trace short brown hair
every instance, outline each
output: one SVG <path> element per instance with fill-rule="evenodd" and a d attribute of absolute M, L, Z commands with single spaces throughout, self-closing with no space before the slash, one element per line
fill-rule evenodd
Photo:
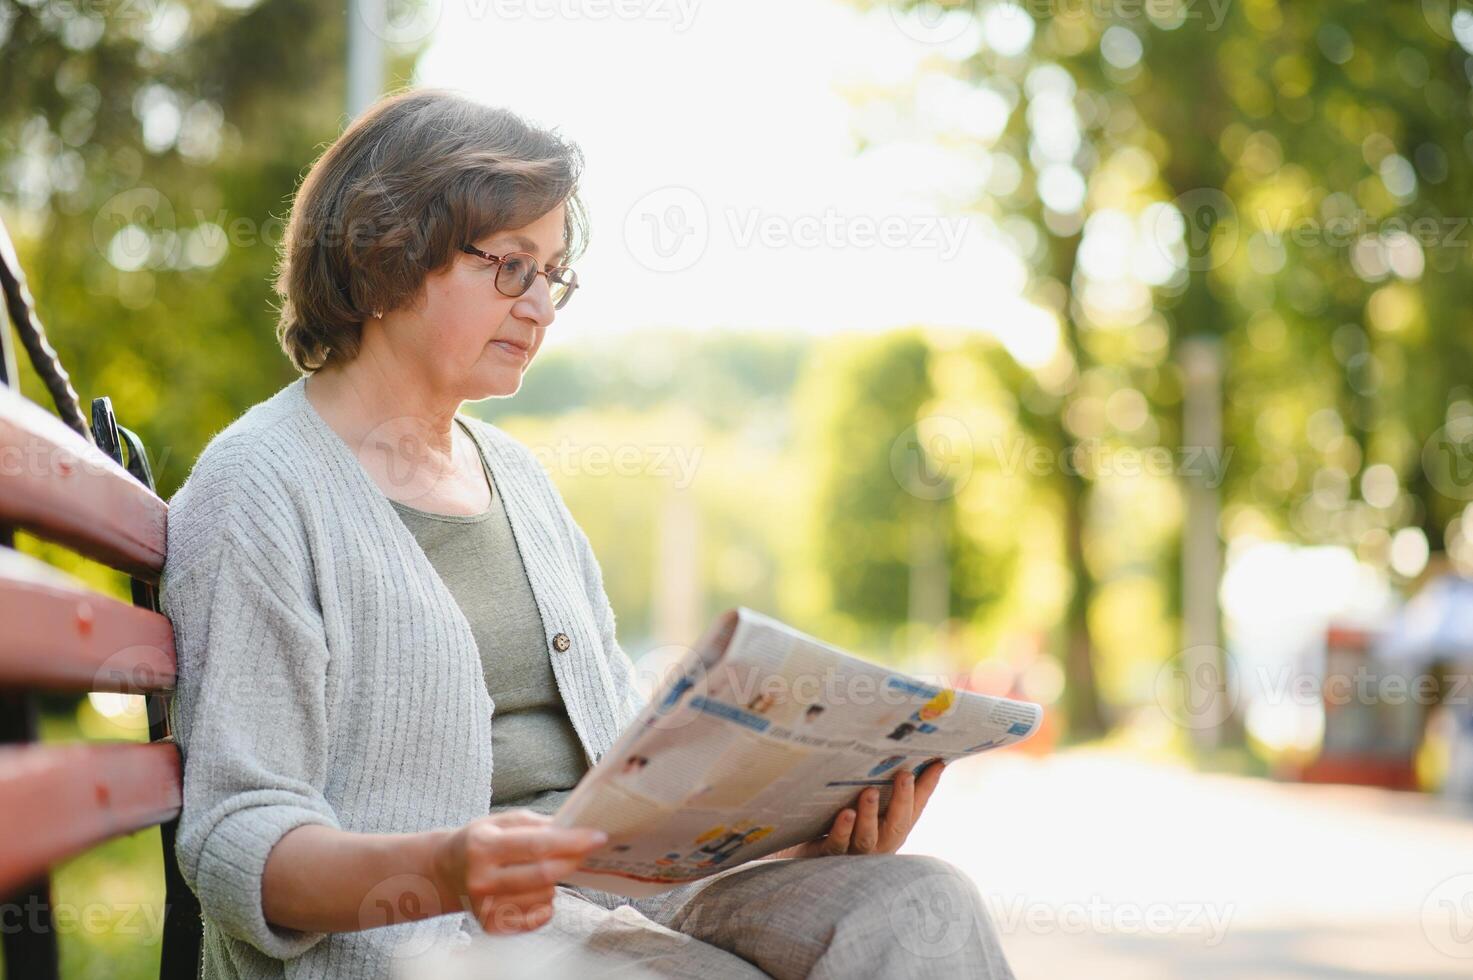
<path fill-rule="evenodd" d="M 586 243 L 587 222 L 576 191 L 584 160 L 578 147 L 555 131 L 539 129 L 509 110 L 486 106 L 445 90 L 419 89 L 384 98 L 355 120 L 312 166 L 295 196 L 274 283 L 280 302 L 277 334 L 282 348 L 298 369 L 309 374 L 332 362 L 346 362 L 358 355 L 362 322 L 374 312 L 394 308 L 418 295 L 427 275 L 448 266 L 463 245 L 502 230 L 523 227 L 562 204 L 566 205 L 564 264 L 570 264 Z"/>

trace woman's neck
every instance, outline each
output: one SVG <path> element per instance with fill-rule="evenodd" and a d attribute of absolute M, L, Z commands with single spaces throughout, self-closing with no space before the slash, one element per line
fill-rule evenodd
<path fill-rule="evenodd" d="M 348 364 L 327 366 L 307 378 L 305 385 L 307 396 L 318 412 L 351 447 L 389 447 L 423 463 L 426 457 L 439 457 L 448 462 L 453 459 L 456 441 L 454 418 L 460 406 L 458 399 L 436 397 L 427 387 L 405 377 L 402 372 L 385 370 L 371 352 L 365 351 Z"/>

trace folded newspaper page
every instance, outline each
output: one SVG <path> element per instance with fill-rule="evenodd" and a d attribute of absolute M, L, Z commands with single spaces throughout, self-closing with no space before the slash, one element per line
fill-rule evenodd
<path fill-rule="evenodd" d="M 866 662 L 747 608 L 724 612 L 697 647 L 680 660 L 646 708 L 580 782 L 555 815 L 554 824 L 602 829 L 610 842 L 588 857 L 569 882 L 634 897 L 656 894 L 825 834 L 837 814 L 867 786 L 879 786 L 883 813 L 896 770 L 903 765 L 918 773 L 934 759 L 951 760 L 1021 741 L 1038 730 L 1043 710 L 1036 704 L 954 690 Z"/>

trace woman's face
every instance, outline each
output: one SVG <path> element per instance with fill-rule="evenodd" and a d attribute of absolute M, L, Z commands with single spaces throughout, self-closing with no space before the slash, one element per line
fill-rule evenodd
<path fill-rule="evenodd" d="M 539 275 L 527 293 L 515 298 L 505 296 L 495 286 L 498 264 L 458 250 L 448 269 L 427 276 L 421 298 L 383 317 L 384 337 L 394 339 L 395 357 L 414 364 L 423 382 L 449 401 L 472 401 L 514 394 L 555 317 L 547 277 Z M 561 205 L 526 226 L 496 233 L 469 244 L 497 256 L 513 251 L 531 252 L 543 269 L 560 263 L 563 257 L 564 209 Z"/>

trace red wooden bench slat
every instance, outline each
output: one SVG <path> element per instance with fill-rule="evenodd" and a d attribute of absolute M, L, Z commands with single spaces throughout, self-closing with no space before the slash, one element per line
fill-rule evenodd
<path fill-rule="evenodd" d="M 140 578 L 156 582 L 164 561 L 167 505 L 106 455 L 52 415 L 14 391 L 0 386 L 0 524 L 10 524 L 74 548 L 79 552 Z"/>
<path fill-rule="evenodd" d="M 11 550 L 0 548 L 0 622 L 7 625 L 0 633 L 0 686 L 73 691 L 101 691 L 142 694 L 173 689 L 176 663 L 171 625 L 163 615 L 93 592 L 52 567 Z"/>
<path fill-rule="evenodd" d="M 167 821 L 177 814 L 181 803 L 181 771 L 178 750 L 171 742 L 146 744 L 36 745 L 0 748 L 0 827 L 0 899 L 37 877 L 54 864 L 109 839 Z"/>

